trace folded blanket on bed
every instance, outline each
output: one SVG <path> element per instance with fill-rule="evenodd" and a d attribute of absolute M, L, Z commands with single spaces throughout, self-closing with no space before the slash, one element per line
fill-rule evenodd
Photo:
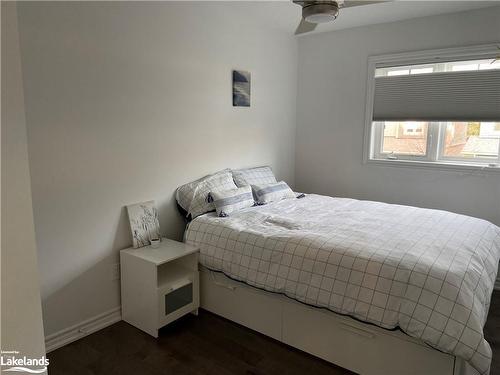
<path fill-rule="evenodd" d="M 201 248 L 200 262 L 206 267 L 223 272 L 233 278 L 262 289 L 282 293 L 299 301 L 326 308 L 389 329 L 400 327 L 407 334 L 420 339 L 439 350 L 464 358 L 481 374 L 488 374 L 493 352 L 482 334 L 497 273 L 500 251 L 500 228 L 484 220 L 443 211 L 314 195 L 309 195 L 302 200 L 292 199 L 242 210 L 227 218 L 217 218 L 212 213 L 198 217 L 187 227 L 185 241 Z"/>

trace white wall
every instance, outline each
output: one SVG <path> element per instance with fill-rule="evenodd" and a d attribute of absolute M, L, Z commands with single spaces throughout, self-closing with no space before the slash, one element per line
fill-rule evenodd
<path fill-rule="evenodd" d="M 393 23 L 362 27 L 303 37 L 299 39 L 298 91 L 296 161 L 296 188 L 301 191 L 442 209 L 487 219 L 500 226 L 500 174 L 466 173 L 367 165 L 362 163 L 368 56 L 392 53 L 500 42 L 500 6 L 481 10 L 423 18 Z"/>
<path fill-rule="evenodd" d="M 45 353 L 36 248 L 32 206 L 26 130 L 16 11 L 15 3 L 1 2 L 1 57 L 1 75 L 2 79 L 1 92 L 1 121 L 2 125 L 1 134 L 1 295 L 1 349 L 7 351 L 18 350 L 23 357 L 40 358 Z"/>
<path fill-rule="evenodd" d="M 500 225 L 500 175 L 472 174 L 362 165 L 362 157 L 367 59 L 368 55 L 494 42 L 500 40 L 500 10 L 496 8 L 299 37 L 298 73 L 296 40 L 242 11 L 236 3 L 203 3 L 195 4 L 165 3 L 55 3 L 19 3 L 19 21 L 35 225 L 39 256 L 45 329 L 48 335 L 120 305 L 118 281 L 112 279 L 112 265 L 118 261 L 118 250 L 131 244 L 125 205 L 155 198 L 159 207 L 163 235 L 180 239 L 184 224 L 175 210 L 173 192 L 178 185 L 221 168 L 271 164 L 279 178 L 289 181 L 297 190 L 446 209 L 485 218 Z M 231 69 L 244 69 L 252 72 L 252 108 L 231 107 Z M 296 82 L 299 78 L 298 105 Z"/>
<path fill-rule="evenodd" d="M 271 164 L 279 178 L 294 182 L 295 117 L 297 49 L 293 36 L 266 28 L 261 22 L 248 16 L 233 3 L 186 4 L 172 3 L 95 2 L 39 3 L 19 3 L 19 16 L 35 225 L 39 255 L 45 329 L 47 335 L 119 306 L 119 282 L 112 279 L 112 264 L 118 262 L 118 250 L 131 244 L 125 205 L 151 199 L 158 203 L 163 234 L 172 238 L 182 238 L 183 223 L 174 206 L 174 191 L 177 186 L 222 168 Z M 231 69 L 249 70 L 252 75 L 251 108 L 232 108 Z"/>

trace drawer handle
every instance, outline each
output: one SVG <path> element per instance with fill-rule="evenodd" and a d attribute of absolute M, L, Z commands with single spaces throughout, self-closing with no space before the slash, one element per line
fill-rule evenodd
<path fill-rule="evenodd" d="M 220 282 L 214 281 L 214 284 L 221 287 L 228 289 L 232 291 L 233 291 L 237 288 L 234 286 L 228 285 Z"/>
<path fill-rule="evenodd" d="M 217 282 L 215 274 L 212 270 L 210 273 L 210 275 L 212 280 L 215 285 L 221 287 L 228 289 L 232 291 L 234 291 L 236 288 L 236 286 L 229 285 L 218 281 Z"/>
<path fill-rule="evenodd" d="M 373 339 L 376 337 L 372 332 L 355 327 L 345 323 L 340 323 L 340 327 L 344 330 L 357 335 L 364 337 L 364 338 Z"/>

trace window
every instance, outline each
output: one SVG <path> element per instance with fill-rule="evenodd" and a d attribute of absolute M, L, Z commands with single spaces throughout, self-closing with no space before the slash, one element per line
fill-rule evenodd
<path fill-rule="evenodd" d="M 427 136 L 429 123 L 425 122 L 383 122 L 375 124 L 380 127 L 381 137 L 381 144 L 379 156 L 382 157 L 397 159 L 398 157 L 409 156 L 416 156 L 421 157 L 427 155 Z"/>
<path fill-rule="evenodd" d="M 374 159 L 431 161 L 460 164 L 460 162 L 490 164 L 499 162 L 500 136 L 500 122 L 418 122 L 406 121 L 400 122 L 389 121 L 385 122 L 374 122 L 373 126 L 375 130 L 374 135 Z M 439 142 L 432 142 L 433 136 Z M 432 153 L 433 148 L 437 148 Z"/>
<path fill-rule="evenodd" d="M 500 62 L 497 46 L 479 46 L 468 48 L 418 52 L 414 53 L 373 57 L 369 61 L 369 78 L 367 104 L 367 122 L 365 134 L 365 160 L 409 165 L 407 162 L 415 162 L 420 165 L 461 167 L 468 168 L 474 167 L 500 169 Z"/>
<path fill-rule="evenodd" d="M 476 71 L 479 70 L 489 70 L 500 69 L 500 60 L 493 58 L 491 59 L 474 60 L 464 61 L 456 61 L 425 64 L 404 66 L 384 67 L 376 68 L 374 77 L 411 75 L 444 72 Z"/>
<path fill-rule="evenodd" d="M 442 146 L 442 157 L 451 159 L 486 160 L 497 161 L 500 143 L 500 132 L 495 132 L 496 127 L 500 126 L 500 123 L 482 122 L 449 122 L 442 125 L 444 131 Z"/>

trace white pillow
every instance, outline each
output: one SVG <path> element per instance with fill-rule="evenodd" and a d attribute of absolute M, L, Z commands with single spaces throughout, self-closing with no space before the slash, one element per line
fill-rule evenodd
<path fill-rule="evenodd" d="M 265 204 L 276 201 L 289 198 L 295 198 L 295 194 L 292 190 L 284 181 L 281 181 L 277 183 L 258 185 L 252 185 L 253 192 L 255 197 L 258 204 Z"/>
<path fill-rule="evenodd" d="M 217 215 L 221 217 L 229 216 L 229 214 L 247 207 L 251 207 L 254 205 L 254 201 L 251 186 L 245 186 L 243 187 L 234 189 L 219 191 L 215 190 L 210 192 L 210 196 L 211 195 L 216 208 Z"/>
<path fill-rule="evenodd" d="M 227 190 L 237 188 L 233 180 L 230 169 L 226 169 L 207 176 L 179 187 L 176 193 L 176 198 L 179 205 L 187 212 L 187 216 L 191 215 L 191 219 L 207 212 L 214 211 L 216 207 L 209 197 L 209 193 L 213 190 Z"/>
<path fill-rule="evenodd" d="M 250 169 L 232 170 L 233 177 L 235 184 L 239 187 L 250 185 L 267 184 L 272 183 L 276 183 L 277 181 L 271 169 L 268 165 L 263 167 L 249 168 Z"/>

